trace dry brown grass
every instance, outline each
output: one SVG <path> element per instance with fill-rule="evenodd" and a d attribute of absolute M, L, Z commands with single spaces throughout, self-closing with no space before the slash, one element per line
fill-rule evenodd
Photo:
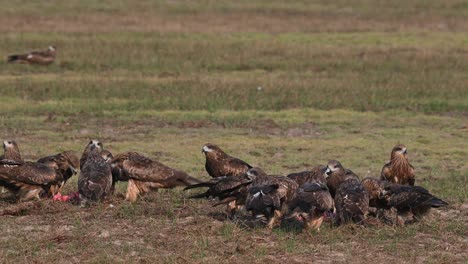
<path fill-rule="evenodd" d="M 141 1 L 134 3 L 123 1 L 88 1 L 69 3 L 58 1 L 50 1 L 47 5 L 25 4 L 20 1 L 9 1 L 3 6 L 0 18 L 0 32 L 16 32 L 20 31 L 49 32 L 75 33 L 84 32 L 159 32 L 163 33 L 186 32 L 222 33 L 245 32 L 266 32 L 270 33 L 291 32 L 348 32 L 371 31 L 377 32 L 400 31 L 467 31 L 468 25 L 466 18 L 467 11 L 466 3 L 460 0 L 438 1 L 363 1 L 345 1 L 314 1 L 310 2 L 298 1 L 285 3 L 280 1 Z"/>

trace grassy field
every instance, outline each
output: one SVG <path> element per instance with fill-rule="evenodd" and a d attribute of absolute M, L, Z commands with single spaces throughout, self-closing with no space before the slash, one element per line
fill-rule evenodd
<path fill-rule="evenodd" d="M 57 46 L 58 56 L 55 64 L 45 67 L 0 63 L 0 135 L 17 140 L 25 158 L 31 160 L 67 149 L 81 152 L 89 139 L 98 138 L 114 153 L 130 150 L 139 151 L 199 178 L 207 179 L 201 147 L 206 142 L 216 143 L 229 153 L 277 175 L 297 172 L 336 158 L 361 176 L 378 176 L 395 143 L 408 145 L 410 159 L 417 171 L 417 183 L 451 204 L 448 208 L 433 211 L 423 222 L 402 228 L 382 227 L 358 228 L 351 225 L 338 228 L 325 227 L 310 236 L 288 225 L 269 231 L 261 227 L 250 228 L 242 221 L 229 221 L 223 218 L 223 208 L 211 208 L 209 201 L 189 201 L 181 189 L 158 191 L 133 204 L 123 201 L 124 184 L 119 185 L 119 194 L 107 203 L 86 209 L 50 201 L 13 204 L 0 200 L 0 262 L 108 263 L 113 262 L 173 263 L 306 262 L 329 263 L 339 262 L 356 263 L 397 261 L 403 263 L 465 263 L 468 258 L 468 36 L 468 4 L 464 1 L 370 1 L 144 1 L 38 1 L 3 1 L 0 11 L 0 57 L 33 49 L 44 49 L 49 45 Z M 66 187 L 66 192 L 76 191 L 76 176 Z"/>

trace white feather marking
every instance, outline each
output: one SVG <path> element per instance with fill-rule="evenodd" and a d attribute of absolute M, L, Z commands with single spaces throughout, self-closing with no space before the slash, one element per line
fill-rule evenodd
<path fill-rule="evenodd" d="M 32 54 L 28 54 L 27 59 L 31 59 L 33 56 Z"/>
<path fill-rule="evenodd" d="M 206 152 L 211 152 L 214 151 L 207 146 L 203 146 L 203 151 Z"/>
<path fill-rule="evenodd" d="M 99 145 L 100 141 L 98 140 L 92 140 L 92 143 L 96 148 L 101 149 L 101 146 Z"/>

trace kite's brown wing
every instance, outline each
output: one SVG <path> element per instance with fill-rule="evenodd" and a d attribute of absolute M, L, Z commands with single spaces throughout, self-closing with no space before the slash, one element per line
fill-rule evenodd
<path fill-rule="evenodd" d="M 173 169 L 159 162 L 150 159 L 135 152 L 130 152 L 125 154 L 127 158 L 120 163 L 120 168 L 128 174 L 128 177 L 138 181 L 153 182 L 159 183 L 161 188 L 172 188 L 178 186 L 187 186 L 193 184 L 200 183 L 200 181 L 179 170 Z M 118 154 L 117 159 L 120 157 Z"/>
<path fill-rule="evenodd" d="M 347 180 L 341 184 L 336 193 L 335 199 L 335 203 L 337 216 L 337 223 L 340 224 L 352 221 L 356 223 L 365 224 L 365 217 L 368 211 L 369 201 L 368 195 L 366 191 L 359 181 L 352 179 L 351 180 Z"/>
<path fill-rule="evenodd" d="M 384 208 L 388 209 L 387 203 L 386 201 L 382 196 L 383 192 L 385 188 L 386 187 L 392 184 L 390 182 L 373 178 L 372 177 L 368 177 L 364 179 L 363 179 L 361 183 L 366 190 L 369 196 L 369 206 L 371 207 Z"/>
<path fill-rule="evenodd" d="M 8 172 L 14 177 L 16 181 L 28 184 L 35 185 L 41 185 L 43 186 L 57 183 L 63 181 L 63 178 L 61 174 L 56 172 L 55 170 L 43 164 L 30 162 L 27 162 L 22 165 L 11 167 Z"/>
<path fill-rule="evenodd" d="M 311 183 L 315 182 L 324 183 L 326 182 L 324 175 L 324 174 L 326 170 L 326 166 L 320 165 L 313 168 L 309 171 L 305 171 L 296 173 L 293 173 L 286 176 L 294 180 L 301 186 L 306 183 Z"/>

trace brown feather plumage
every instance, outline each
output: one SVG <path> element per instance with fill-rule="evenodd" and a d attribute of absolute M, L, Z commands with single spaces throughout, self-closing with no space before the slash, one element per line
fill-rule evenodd
<path fill-rule="evenodd" d="M 336 224 L 340 225 L 351 221 L 355 223 L 362 224 L 366 224 L 366 218 L 368 213 L 369 205 L 369 198 L 366 189 L 362 186 L 360 182 L 357 178 L 350 176 L 346 176 L 344 181 L 341 183 L 336 192 L 335 199 L 334 198 L 336 209 Z"/>
<path fill-rule="evenodd" d="M 58 184 L 63 180 L 63 176 L 55 170 L 41 163 L 29 162 L 24 162 L 20 163 L 16 162 L 10 162 L 3 160 L 0 164 L 0 185 L 4 187 L 14 194 L 20 200 L 27 200 L 32 198 L 36 198 L 38 199 L 44 196 L 49 196 L 51 187 Z"/>
<path fill-rule="evenodd" d="M 324 175 L 326 170 L 326 166 L 320 165 L 319 165 L 309 170 L 311 171 L 306 171 L 295 173 L 293 173 L 286 176 L 296 181 L 297 182 L 299 186 L 301 186 L 306 183 L 312 183 L 316 182 L 321 183 L 326 183 L 326 181 Z"/>
<path fill-rule="evenodd" d="M 381 180 L 375 178 L 369 177 L 367 177 L 361 181 L 362 186 L 363 185 L 367 192 L 369 196 L 369 206 L 381 209 L 388 209 L 388 207 L 385 202 L 382 198 L 382 194 L 385 188 L 391 184 L 390 182 Z"/>
<path fill-rule="evenodd" d="M 381 174 L 381 179 L 394 183 L 405 185 L 415 185 L 415 177 L 414 168 L 409 162 L 407 157 L 407 153 L 406 146 L 401 144 L 395 146 L 392 150 L 390 160 L 388 163 L 383 166 Z"/>
<path fill-rule="evenodd" d="M 252 166 L 245 162 L 237 158 L 228 155 L 217 146 L 216 145 L 207 143 L 203 146 L 202 151 L 206 157 L 205 169 L 211 177 L 234 176 L 240 176 L 246 173 Z"/>
<path fill-rule="evenodd" d="M 3 143 L 4 156 L 0 156 L 0 160 L 5 159 L 13 161 L 22 162 L 23 162 L 17 142 L 13 140 L 5 140 Z"/>
<path fill-rule="evenodd" d="M 431 208 L 435 208 L 448 205 L 446 202 L 432 195 L 429 191 L 422 187 L 418 186 L 412 186 L 395 184 L 391 184 L 388 186 L 386 186 L 382 194 L 387 203 L 388 207 L 393 207 L 397 209 L 399 214 L 410 213 L 417 217 L 420 217 L 427 213 Z"/>
<path fill-rule="evenodd" d="M 17 54 L 8 56 L 7 62 L 11 63 L 24 63 L 29 64 L 44 65 L 48 65 L 54 62 L 55 61 L 56 53 L 56 48 L 52 46 L 48 46 L 50 47 L 47 50 L 43 51 L 34 51 L 23 54 Z"/>
<path fill-rule="evenodd" d="M 87 200 L 97 201 L 101 201 L 107 197 L 111 193 L 112 181 L 112 177 L 110 164 L 104 160 L 101 154 L 102 148 L 102 143 L 97 140 L 92 140 L 87 145 L 80 160 L 80 174 L 78 180 L 78 188 L 80 196 L 83 205 L 87 203 Z"/>
<path fill-rule="evenodd" d="M 335 160 L 330 160 L 327 165 L 327 169 L 325 173 L 328 187 L 334 199 L 336 210 L 336 216 L 335 221 L 337 225 L 352 221 L 356 223 L 365 224 L 365 220 L 368 213 L 369 201 L 369 197 L 366 190 L 362 185 L 359 179 L 359 177 L 350 170 L 343 167 L 339 161 Z"/>
<path fill-rule="evenodd" d="M 304 220 L 306 230 L 311 228 L 319 230 L 325 214 L 323 213 L 333 211 L 334 207 L 334 201 L 329 192 L 327 186 L 322 183 L 316 182 L 312 182 L 310 183 L 306 183 L 297 189 L 295 197 L 288 205 L 291 214 Z"/>
<path fill-rule="evenodd" d="M 258 168 L 253 168 L 247 171 L 247 175 L 253 180 L 249 190 L 246 200 L 246 210 L 252 212 L 253 216 L 257 217 L 261 215 L 265 216 L 268 221 L 268 227 L 271 229 L 277 224 L 281 222 L 281 218 L 286 208 L 283 206 L 290 202 L 295 196 L 298 185 L 295 181 L 285 176 L 273 175 L 268 175 L 262 170 Z"/>
<path fill-rule="evenodd" d="M 146 157 L 136 152 L 125 152 L 114 157 L 111 163 L 113 168 L 113 175 L 114 179 L 123 181 L 127 179 L 132 181 L 132 188 L 128 189 L 127 192 L 142 194 L 152 189 L 159 188 L 173 188 L 179 186 L 186 186 L 197 183 L 200 183 L 200 181 L 179 170 L 173 169 L 159 162 Z M 135 195 L 126 195 L 134 201 L 136 199 Z M 146 184 L 148 188 L 142 187 Z M 139 182 L 147 182 L 145 183 L 137 183 Z"/>
<path fill-rule="evenodd" d="M 334 160 L 330 160 L 327 165 L 327 168 L 324 176 L 326 179 L 326 183 L 332 197 L 335 197 L 336 190 L 337 190 L 340 184 L 344 181 L 346 176 L 354 177 L 358 178 L 359 177 L 350 170 L 344 168 L 339 161 Z"/>
<path fill-rule="evenodd" d="M 50 195 L 52 196 L 62 191 L 63 187 L 68 180 L 73 176 L 77 174 L 78 169 L 80 166 L 80 161 L 78 157 L 75 152 L 71 151 L 66 151 L 53 155 L 41 158 L 36 162 L 41 163 L 55 170 L 62 175 L 63 179 L 59 184 L 50 188 Z"/>

